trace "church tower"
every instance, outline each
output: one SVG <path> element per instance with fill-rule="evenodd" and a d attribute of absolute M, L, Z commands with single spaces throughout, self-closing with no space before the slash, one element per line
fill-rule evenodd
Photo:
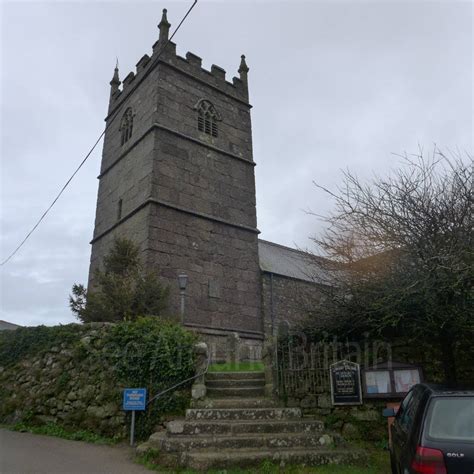
<path fill-rule="evenodd" d="M 116 236 L 127 237 L 139 245 L 142 251 L 142 261 L 149 270 L 155 271 L 170 288 L 170 312 L 179 315 L 179 297 L 178 274 L 188 274 L 184 324 L 198 331 L 209 340 L 220 340 L 231 332 L 236 332 L 251 345 L 259 345 L 263 338 L 260 308 L 260 279 L 256 219 L 255 184 L 250 111 L 247 76 L 249 69 L 242 55 L 238 75 L 229 82 L 223 69 L 213 64 L 209 72 L 201 67 L 201 58 L 188 51 L 185 58 L 176 55 L 176 45 L 168 39 L 170 26 L 165 9 L 159 27 L 159 40 L 153 45 L 153 55 L 144 55 L 136 65 L 136 73 L 131 72 L 123 79 L 122 88 L 117 67 L 113 75 L 104 142 L 91 258 L 89 283 Z"/>

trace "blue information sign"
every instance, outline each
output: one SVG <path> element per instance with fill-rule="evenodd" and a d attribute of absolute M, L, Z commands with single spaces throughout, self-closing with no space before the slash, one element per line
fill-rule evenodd
<path fill-rule="evenodd" d="M 146 402 L 147 398 L 146 395 L 147 391 L 146 388 L 128 388 L 123 390 L 123 410 L 130 411 L 142 411 L 146 409 Z"/>

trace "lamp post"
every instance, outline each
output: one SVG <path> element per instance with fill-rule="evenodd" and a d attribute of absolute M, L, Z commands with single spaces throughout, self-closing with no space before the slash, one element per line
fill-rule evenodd
<path fill-rule="evenodd" d="M 187 285 L 188 277 L 186 274 L 182 273 L 181 272 L 178 276 L 178 280 L 180 292 L 180 307 L 181 321 L 183 325 L 184 323 L 185 307 L 185 294 Z"/>

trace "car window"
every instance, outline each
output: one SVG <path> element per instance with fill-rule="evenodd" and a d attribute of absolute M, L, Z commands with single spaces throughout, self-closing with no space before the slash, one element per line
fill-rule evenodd
<path fill-rule="evenodd" d="M 412 389 L 405 397 L 401 403 L 397 413 L 396 416 L 396 422 L 401 425 L 402 423 L 403 417 L 407 407 L 409 404 L 413 396 L 413 391 Z"/>
<path fill-rule="evenodd" d="M 400 406 L 398 413 L 400 417 L 402 415 L 413 396 L 413 390 L 411 390 L 405 397 L 401 403 Z"/>
<path fill-rule="evenodd" d="M 419 402 L 420 397 L 420 393 L 415 390 L 412 390 L 409 395 L 411 394 L 410 398 L 406 397 L 402 404 L 402 413 L 400 414 L 399 421 L 400 426 L 406 431 L 410 430 L 413 424 Z"/>
<path fill-rule="evenodd" d="M 427 436 L 434 439 L 463 441 L 474 442 L 474 397 L 458 397 L 440 398 L 442 397 L 433 399 L 430 405 L 427 420 Z"/>

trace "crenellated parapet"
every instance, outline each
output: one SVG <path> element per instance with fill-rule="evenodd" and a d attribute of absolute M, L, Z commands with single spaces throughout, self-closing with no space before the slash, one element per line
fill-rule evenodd
<path fill-rule="evenodd" d="M 139 60 L 139 61 L 136 65 L 136 74 L 138 75 L 146 68 L 150 61 L 150 56 L 146 54 Z"/>
<path fill-rule="evenodd" d="M 160 31 L 159 38 L 152 47 L 152 55 L 145 54 L 136 65 L 136 72 L 131 72 L 124 78 L 121 90 L 118 78 L 118 68 L 116 67 L 113 80 L 111 82 L 111 91 L 109 107 L 109 114 L 116 108 L 141 81 L 160 63 L 176 69 L 211 87 L 215 88 L 226 94 L 248 104 L 248 87 L 247 74 L 249 69 L 245 61 L 245 56 L 241 55 L 241 61 L 238 71 L 240 77 L 233 77 L 232 81 L 226 80 L 226 71 L 218 65 L 213 64 L 210 71 L 202 68 L 202 58 L 191 52 L 187 52 L 185 58 L 176 53 L 176 44 L 169 40 L 169 32 L 170 24 L 167 19 L 167 12 L 164 8 L 162 18 L 158 26 Z"/>
<path fill-rule="evenodd" d="M 124 79 L 122 83 L 123 89 L 123 91 L 126 91 L 128 89 L 135 79 L 136 78 L 135 73 L 131 72 L 124 78 Z"/>
<path fill-rule="evenodd" d="M 220 66 L 213 64 L 209 70 L 202 67 L 202 59 L 198 56 L 191 52 L 187 52 L 185 57 L 175 54 L 169 54 L 169 50 L 165 60 L 168 65 L 176 68 L 198 80 L 219 89 L 223 92 L 244 101 L 248 101 L 248 92 L 246 79 L 244 83 L 241 77 L 234 77 L 231 82 L 226 79 L 226 71 Z"/>

